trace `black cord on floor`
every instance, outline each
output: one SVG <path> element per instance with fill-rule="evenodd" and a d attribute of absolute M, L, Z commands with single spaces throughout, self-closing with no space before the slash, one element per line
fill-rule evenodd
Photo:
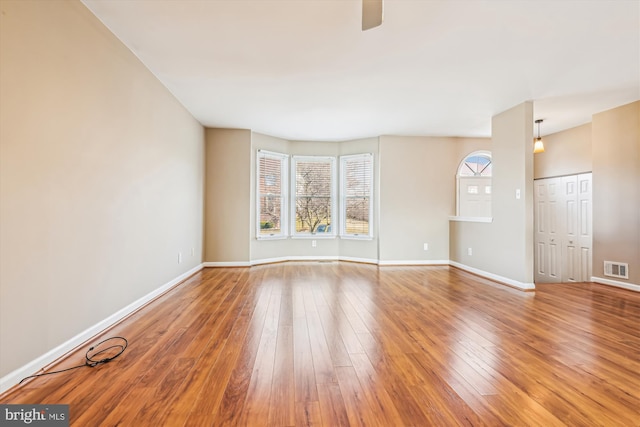
<path fill-rule="evenodd" d="M 19 384 L 30 378 L 31 378 L 60 373 L 87 366 L 88 367 L 92 367 L 112 361 L 123 353 L 128 346 L 128 342 L 126 338 L 119 336 L 114 336 L 106 339 L 89 348 L 85 354 L 85 362 L 84 364 L 56 371 L 32 375 L 22 379 Z M 120 350 L 112 356 L 99 359 L 98 357 L 108 351 L 115 348 Z M 113 344 L 101 349 L 100 350 L 99 346 L 112 340 L 121 340 L 122 343 Z"/>

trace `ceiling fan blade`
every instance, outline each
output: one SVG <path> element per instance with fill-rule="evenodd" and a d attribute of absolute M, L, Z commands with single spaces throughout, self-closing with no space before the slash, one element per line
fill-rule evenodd
<path fill-rule="evenodd" d="M 383 0 L 362 0 L 362 30 L 364 31 L 378 26 L 382 24 L 383 18 Z"/>

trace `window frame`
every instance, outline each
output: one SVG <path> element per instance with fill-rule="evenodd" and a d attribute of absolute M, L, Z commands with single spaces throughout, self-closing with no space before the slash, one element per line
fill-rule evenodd
<path fill-rule="evenodd" d="M 362 153 L 350 155 L 340 156 L 340 189 L 339 193 L 340 201 L 340 222 L 339 220 L 340 237 L 346 239 L 369 240 L 373 239 L 373 206 L 374 184 L 374 176 L 375 172 L 374 163 L 374 157 L 372 153 Z M 368 233 L 364 234 L 356 233 L 348 233 L 346 229 L 347 225 L 347 199 L 350 198 L 346 189 L 347 181 L 346 170 L 348 162 L 352 160 L 359 160 L 364 158 L 370 162 L 369 190 L 367 195 L 369 203 L 368 222 Z"/>
<path fill-rule="evenodd" d="M 258 149 L 256 156 L 256 240 L 267 240 L 286 239 L 288 236 L 288 230 L 289 220 L 288 222 L 289 184 L 288 173 L 289 169 L 288 164 L 290 155 Z M 261 172 L 260 161 L 262 157 L 278 160 L 280 161 L 280 196 L 281 200 L 280 207 L 280 232 L 274 233 L 267 235 L 261 233 L 261 198 L 266 193 L 262 193 L 260 184 L 261 176 Z"/>
<path fill-rule="evenodd" d="M 336 156 L 294 155 L 291 158 L 290 195 L 290 236 L 293 238 L 333 238 L 337 237 L 336 228 L 337 223 L 336 218 L 337 202 L 336 204 L 337 192 L 337 181 L 336 160 Z M 296 180 L 298 163 L 309 163 L 307 162 L 329 163 L 331 172 L 330 195 L 330 206 L 331 212 L 329 220 L 331 227 L 331 231 L 319 233 L 317 232 L 298 232 L 296 227 L 297 217 L 297 184 Z"/>

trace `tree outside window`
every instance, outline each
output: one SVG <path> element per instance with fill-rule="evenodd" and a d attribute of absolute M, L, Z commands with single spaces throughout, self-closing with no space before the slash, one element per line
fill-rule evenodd
<path fill-rule="evenodd" d="M 332 233 L 334 194 L 334 159 L 319 157 L 294 157 L 295 195 L 295 225 L 294 229 L 296 233 Z"/>

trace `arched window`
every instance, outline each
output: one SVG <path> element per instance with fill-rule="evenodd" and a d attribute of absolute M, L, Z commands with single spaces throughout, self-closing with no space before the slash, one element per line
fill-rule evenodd
<path fill-rule="evenodd" d="M 457 216 L 464 217 L 491 217 L 491 185 L 492 168 L 491 153 L 488 151 L 476 151 L 466 156 L 460 164 L 457 173 Z"/>

